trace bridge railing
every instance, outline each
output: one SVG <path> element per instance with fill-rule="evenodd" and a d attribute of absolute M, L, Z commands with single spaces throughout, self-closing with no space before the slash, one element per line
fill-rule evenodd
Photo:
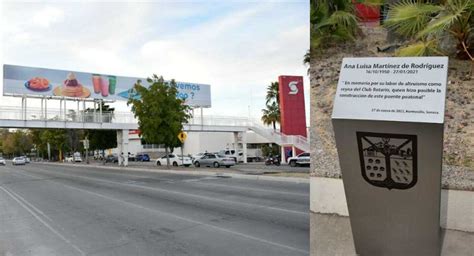
<path fill-rule="evenodd" d="M 54 121 L 71 122 L 94 123 L 136 124 L 137 120 L 131 112 L 107 112 L 77 111 L 69 109 L 66 112 L 59 109 L 51 109 L 29 108 L 25 111 L 24 109 L 17 107 L 10 107 L 0 106 L 0 120 L 17 120 Z M 309 142 L 305 137 L 297 135 L 286 135 L 262 125 L 260 121 L 245 117 L 225 116 L 195 116 L 189 120 L 188 125 L 219 126 L 244 127 L 255 132 L 268 140 L 280 145 L 293 145 L 305 151 L 309 151 Z"/>
<path fill-rule="evenodd" d="M 62 111 L 58 109 L 48 109 L 47 111 L 37 108 L 29 108 L 26 110 L 16 107 L 6 107 L 2 106 L 0 109 L 0 119 L 7 120 L 43 121 L 53 121 L 74 122 L 97 123 L 138 123 L 134 117 L 133 114 L 125 112 L 104 112 L 100 113 L 99 111 L 94 112 L 88 111 L 73 111 L 75 110 Z"/>

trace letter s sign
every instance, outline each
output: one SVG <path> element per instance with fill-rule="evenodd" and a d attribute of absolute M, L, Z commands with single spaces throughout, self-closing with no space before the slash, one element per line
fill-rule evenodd
<path fill-rule="evenodd" d="M 298 92 L 298 90 L 297 86 L 298 82 L 296 81 L 290 81 L 288 85 L 290 90 L 289 94 L 292 95 L 296 95 Z"/>

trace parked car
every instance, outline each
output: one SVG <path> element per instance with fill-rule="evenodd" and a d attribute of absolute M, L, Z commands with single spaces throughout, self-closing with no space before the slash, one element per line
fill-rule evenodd
<path fill-rule="evenodd" d="M 30 163 L 30 158 L 24 155 L 19 157 L 23 157 L 25 159 L 25 163 Z"/>
<path fill-rule="evenodd" d="M 2 157 L 0 157 L 0 165 L 4 165 L 5 167 L 6 163 L 6 162 L 4 158 Z"/>
<path fill-rule="evenodd" d="M 135 158 L 137 162 L 138 161 L 145 162 L 149 162 L 150 160 L 150 158 L 148 154 L 144 154 L 138 153 L 140 154 L 137 154 Z"/>
<path fill-rule="evenodd" d="M 203 157 L 206 153 L 200 153 L 192 155 L 191 160 L 192 158 L 192 163 L 194 163 L 194 161 Z"/>
<path fill-rule="evenodd" d="M 79 152 L 75 152 L 73 155 L 73 158 L 74 162 L 82 162 L 82 158 L 80 153 Z"/>
<path fill-rule="evenodd" d="M 194 166 L 197 167 L 204 166 L 209 167 L 213 167 L 217 168 L 221 166 L 226 166 L 224 167 L 228 168 L 236 164 L 234 158 L 216 154 L 207 154 L 205 155 L 199 159 L 195 159 Z"/>
<path fill-rule="evenodd" d="M 302 153 L 294 157 L 291 157 L 287 159 L 288 163 L 291 167 L 302 166 L 309 166 L 310 164 L 310 153 L 305 153 Z"/>
<path fill-rule="evenodd" d="M 118 163 L 118 158 L 117 154 L 110 154 L 112 155 L 107 155 L 105 159 L 105 163 Z"/>
<path fill-rule="evenodd" d="M 211 154 L 217 154 L 219 153 L 215 153 L 203 152 L 205 153 L 201 153 L 195 154 L 191 156 L 192 162 L 194 165 L 194 161 L 202 158 L 203 156 Z"/>
<path fill-rule="evenodd" d="M 64 160 L 65 162 L 72 163 L 74 161 L 74 157 L 72 156 L 66 156 Z"/>
<path fill-rule="evenodd" d="M 15 157 L 14 159 L 13 157 L 12 164 L 13 165 L 25 165 L 26 163 L 26 159 L 23 157 Z"/>
<path fill-rule="evenodd" d="M 188 167 L 193 164 L 191 158 L 186 156 L 182 157 L 178 155 L 174 154 L 168 154 L 169 160 L 171 165 L 172 164 L 174 166 L 183 166 Z M 166 155 L 162 157 L 157 159 L 155 163 L 159 166 L 162 165 L 166 165 L 167 163 L 167 157 Z M 183 162 L 182 160 L 183 157 Z"/>
<path fill-rule="evenodd" d="M 243 162 L 243 152 L 239 151 L 238 153 L 236 150 L 232 149 L 225 149 L 227 150 L 222 150 L 218 152 L 218 155 L 224 156 L 228 157 L 233 158 L 236 163 L 241 162 Z"/>

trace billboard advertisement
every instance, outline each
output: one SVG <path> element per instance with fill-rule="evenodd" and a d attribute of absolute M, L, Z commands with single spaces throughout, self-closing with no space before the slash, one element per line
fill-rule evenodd
<path fill-rule="evenodd" d="M 4 78 L 3 93 L 6 94 L 58 96 L 81 98 L 106 99 L 110 100 L 125 101 L 130 97 L 134 97 L 132 89 L 137 80 L 142 80 L 142 85 L 147 86 L 146 78 L 124 77 L 112 75 L 80 72 L 64 70 L 58 70 L 10 65 L 4 65 Z M 206 84 L 182 82 L 176 81 L 176 85 L 178 92 L 177 96 L 185 101 L 185 104 L 192 107 L 211 107 L 211 98 L 210 85 Z"/>
<path fill-rule="evenodd" d="M 279 76 L 279 92 L 281 120 L 281 132 L 286 135 L 300 135 L 304 137 L 307 137 L 304 91 L 303 82 L 303 76 Z M 301 153 L 298 149 L 296 153 Z"/>

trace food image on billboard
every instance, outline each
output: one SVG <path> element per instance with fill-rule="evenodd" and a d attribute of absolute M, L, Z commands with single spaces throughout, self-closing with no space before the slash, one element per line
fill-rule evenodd
<path fill-rule="evenodd" d="M 133 86 L 140 79 L 145 87 L 147 78 L 124 77 L 118 76 L 101 74 L 39 68 L 10 65 L 4 65 L 4 80 L 3 91 L 4 95 L 37 95 L 82 98 L 107 99 L 112 100 L 125 101 L 132 97 L 137 97 L 136 93 L 134 93 Z M 192 107 L 211 107 L 211 102 L 210 85 L 206 84 L 182 82 L 176 81 L 176 87 L 178 91 L 177 96 L 185 101 L 185 104 Z"/>

